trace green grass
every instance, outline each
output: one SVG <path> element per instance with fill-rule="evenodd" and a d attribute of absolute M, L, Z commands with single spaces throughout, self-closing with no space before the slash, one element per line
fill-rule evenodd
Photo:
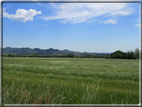
<path fill-rule="evenodd" d="M 65 104 L 139 104 L 139 60 L 110 59 L 88 58 L 5 58 L 4 56 L 3 61 L 3 103 L 6 104 Z"/>

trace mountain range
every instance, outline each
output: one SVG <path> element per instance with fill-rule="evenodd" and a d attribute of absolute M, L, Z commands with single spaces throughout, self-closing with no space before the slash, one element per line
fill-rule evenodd
<path fill-rule="evenodd" d="M 69 55 L 67 54 L 74 55 L 82 56 L 87 55 L 96 55 L 98 56 L 107 55 L 111 53 L 96 53 L 92 52 L 94 53 L 87 52 L 83 52 L 71 51 L 66 49 L 62 50 L 50 48 L 51 49 L 44 49 L 36 48 L 32 49 L 27 47 L 23 48 L 19 48 L 5 47 L 7 48 L 3 48 L 3 54 L 7 54 L 22 55 L 35 55 L 33 54 L 42 55 Z"/>

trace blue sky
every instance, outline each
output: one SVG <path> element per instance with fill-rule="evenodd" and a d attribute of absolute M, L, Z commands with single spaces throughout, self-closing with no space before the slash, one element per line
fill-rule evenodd
<path fill-rule="evenodd" d="M 135 50 L 135 48 L 139 47 L 139 3 L 4 3 L 3 6 L 3 47 L 16 47 L 20 48 L 23 47 L 36 48 L 47 49 L 51 48 L 63 50 L 66 49 L 74 51 L 85 52 L 113 52 L 119 50 L 126 52 L 129 50 Z"/>

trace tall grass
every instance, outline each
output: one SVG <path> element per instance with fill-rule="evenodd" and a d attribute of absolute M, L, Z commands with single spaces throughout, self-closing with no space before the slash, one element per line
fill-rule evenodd
<path fill-rule="evenodd" d="M 43 59 L 37 58 L 4 58 L 3 61 L 3 103 L 6 104 L 117 104 L 139 104 L 139 65 L 138 60 L 120 60 L 112 59 L 93 59 L 85 58 L 87 59 L 64 58 L 66 59 L 58 58 L 47 58 Z"/>
<path fill-rule="evenodd" d="M 55 89 L 51 89 L 50 85 L 46 83 L 35 83 L 30 85 L 32 86 L 28 87 L 27 86 L 26 82 L 19 83 L 17 82 L 13 82 L 12 80 L 12 83 L 3 87 L 3 98 L 4 104 L 65 104 L 72 100 L 77 94 L 78 89 L 72 90 L 70 86 L 70 89 L 68 95 L 68 96 L 64 94 L 68 92 L 68 90 L 64 90 L 62 85 L 59 86 L 54 88 Z M 84 90 L 82 90 L 83 95 L 82 96 L 82 104 L 88 103 L 87 104 L 93 103 L 96 99 L 96 96 L 98 92 L 99 86 L 99 82 L 101 81 L 95 81 L 92 83 L 87 83 L 87 88 L 86 86 L 83 81 L 82 84 L 82 89 L 86 89 Z M 35 90 L 35 87 L 38 87 L 38 89 L 36 88 Z"/>
<path fill-rule="evenodd" d="M 83 105 L 84 103 L 88 104 L 92 104 L 93 103 L 97 101 L 95 100 L 99 100 L 97 98 L 97 94 L 99 90 L 99 86 L 100 80 L 99 81 L 95 81 L 92 83 L 91 84 L 87 83 L 87 86 L 85 91 L 82 96 L 82 101 Z M 83 88 L 85 86 L 84 82 L 83 84 L 82 82 Z"/>

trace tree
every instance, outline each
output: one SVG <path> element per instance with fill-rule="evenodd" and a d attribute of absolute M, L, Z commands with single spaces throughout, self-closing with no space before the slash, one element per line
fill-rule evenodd
<path fill-rule="evenodd" d="M 14 57 L 16 56 L 12 54 L 8 54 L 8 57 Z"/>
<path fill-rule="evenodd" d="M 111 58 L 114 58 L 121 59 L 119 58 L 123 59 L 125 55 L 125 53 L 119 50 L 117 51 L 116 51 L 112 53 L 111 52 L 111 56 L 110 54 Z"/>
<path fill-rule="evenodd" d="M 136 56 L 135 52 L 132 51 L 128 51 L 127 54 L 127 59 L 136 59 Z"/>
<path fill-rule="evenodd" d="M 123 59 L 127 59 L 127 53 L 123 53 L 123 57 L 122 55 Z"/>
<path fill-rule="evenodd" d="M 73 54 L 69 54 L 66 56 L 70 57 L 74 57 L 74 55 Z"/>
<path fill-rule="evenodd" d="M 139 48 L 136 48 L 135 51 L 136 58 L 139 59 Z"/>
<path fill-rule="evenodd" d="M 8 57 L 11 57 L 12 55 L 13 54 L 8 54 Z"/>
<path fill-rule="evenodd" d="M 35 54 L 33 55 L 37 57 L 39 55 Z"/>

